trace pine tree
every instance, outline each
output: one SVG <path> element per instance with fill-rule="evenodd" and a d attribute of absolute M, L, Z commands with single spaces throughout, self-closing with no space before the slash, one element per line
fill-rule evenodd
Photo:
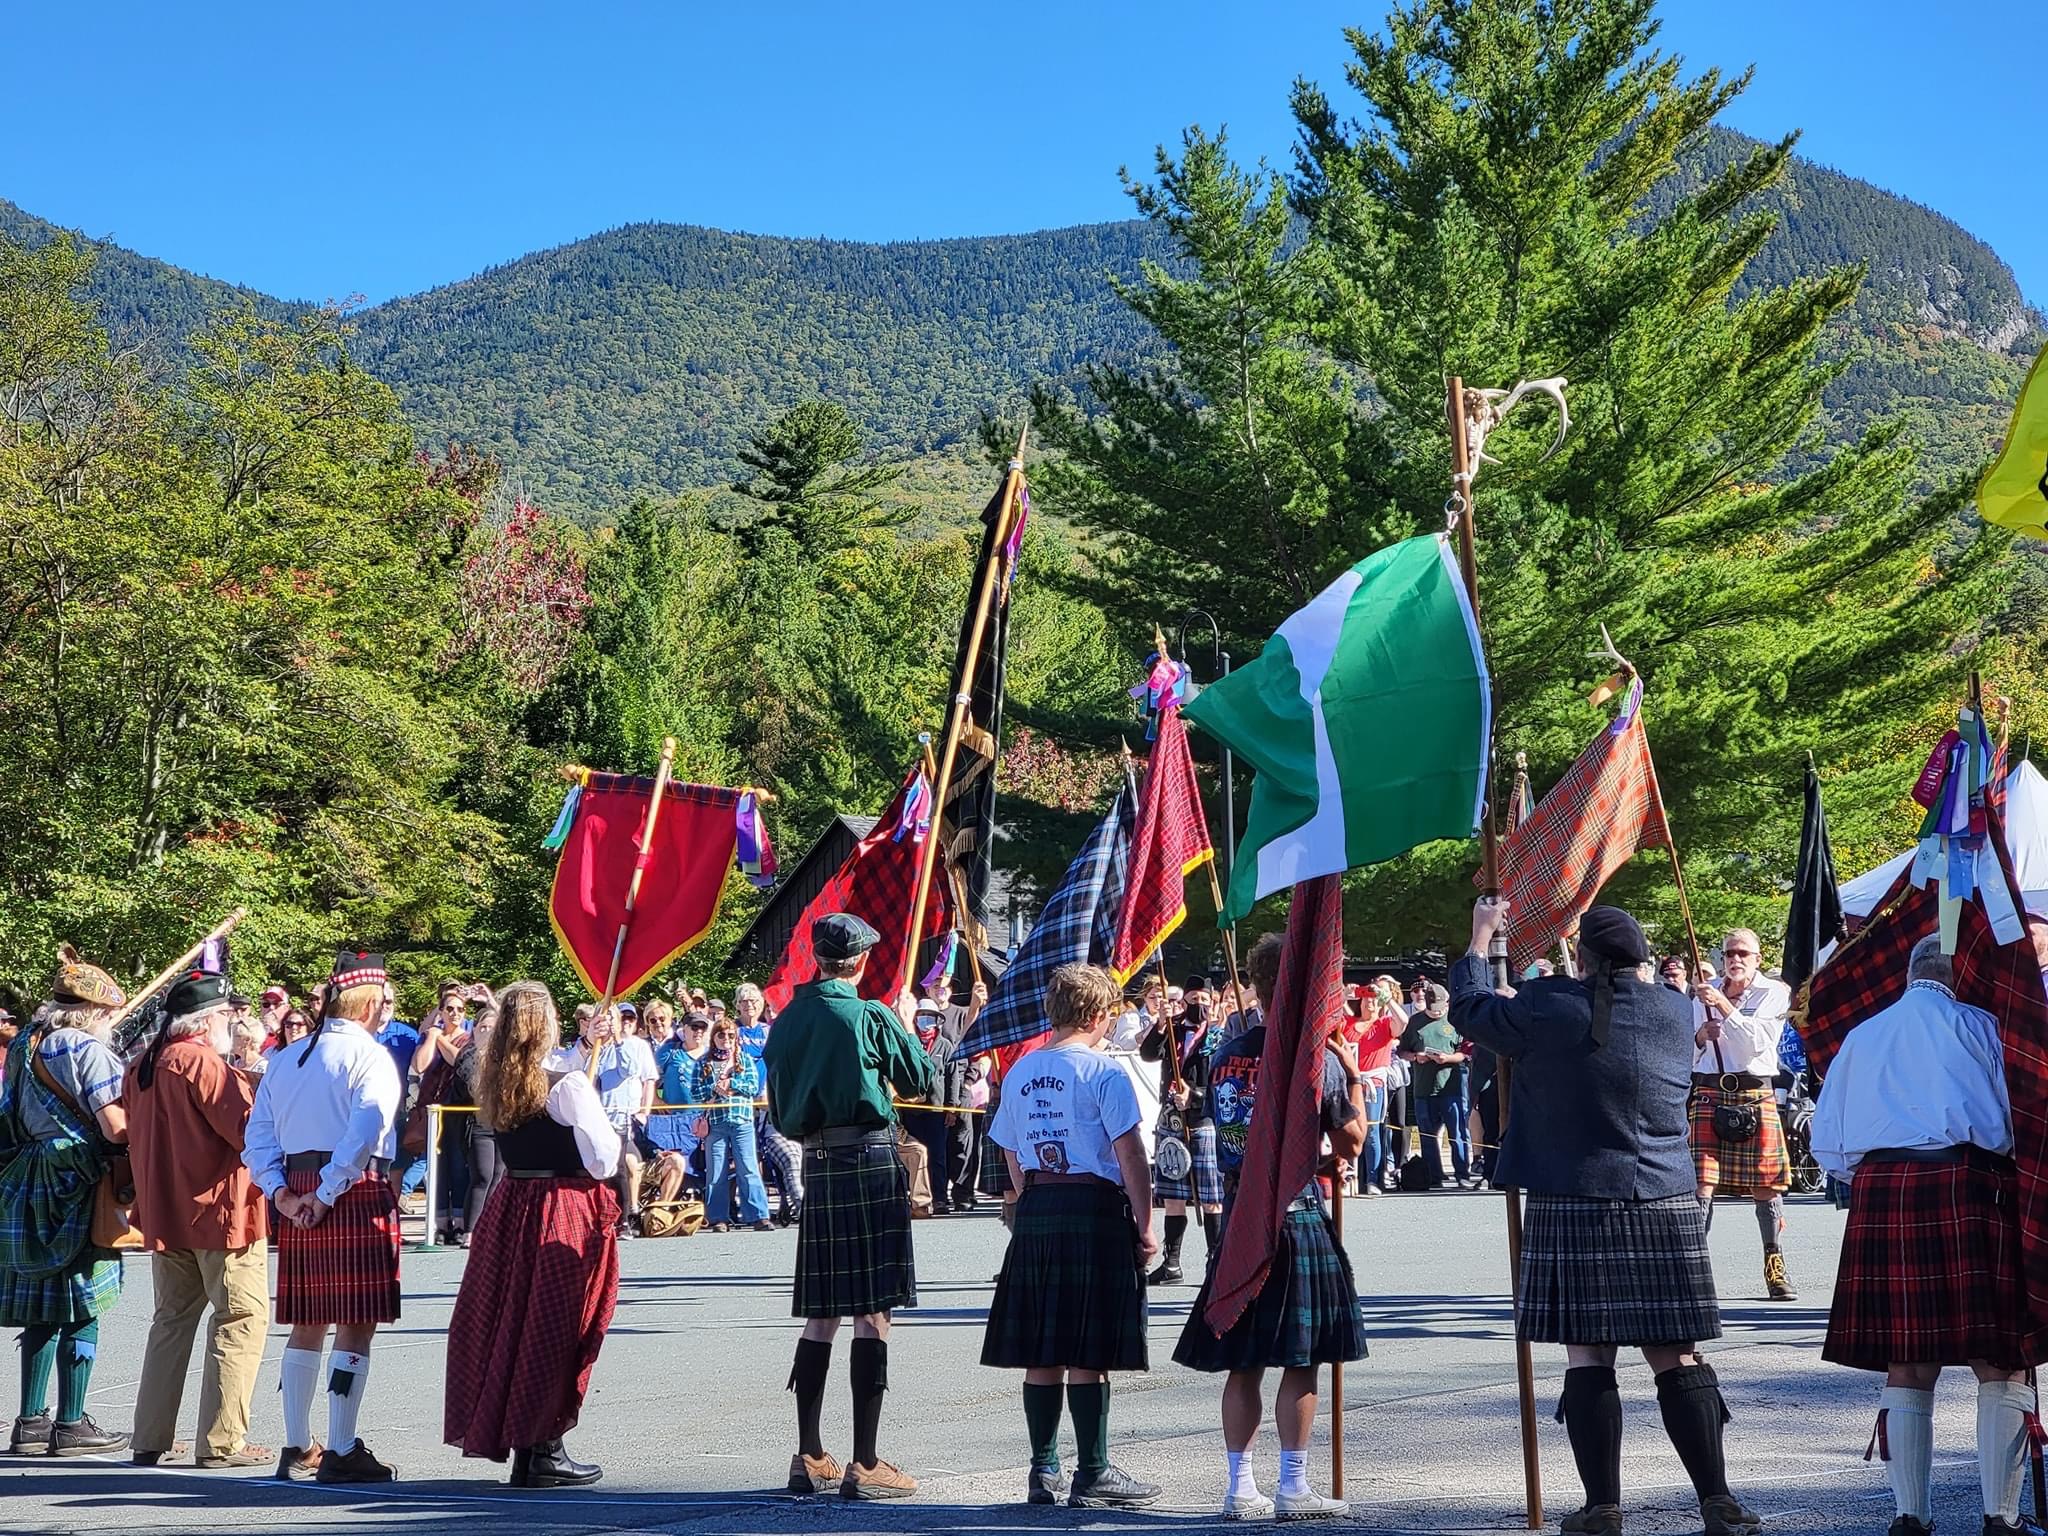
<path fill-rule="evenodd" d="M 1443 381 L 1458 373 L 1473 387 L 1565 374 L 1575 425 L 1562 454 L 1538 463 L 1554 422 L 1518 420 L 1497 434 L 1479 496 L 1482 593 L 1503 754 L 1526 749 L 1539 790 L 1555 779 L 1600 723 L 1582 695 L 1606 668 L 1583 657 L 1604 622 L 1647 679 L 1649 731 L 1705 925 L 1744 915 L 1766 930 L 1793 853 L 1794 787 L 1807 749 L 1842 778 L 1830 806 L 1845 843 L 1879 836 L 1922 724 L 1955 694 L 1965 647 L 1994 607 L 2008 540 L 1992 532 L 1953 548 L 1960 489 L 1917 500 L 1914 449 L 1888 426 L 1829 453 L 1812 427 L 1831 368 L 1818 359 L 1823 327 L 1855 297 L 1861 273 L 1845 267 L 1784 285 L 1742 280 L 1775 225 L 1756 200 L 1783 177 L 1793 140 L 1758 148 L 1670 194 L 1676 169 L 1744 85 L 1655 52 L 1651 0 L 1419 0 L 1390 14 L 1382 34 L 1349 33 L 1357 122 L 1314 84 L 1294 88 L 1301 143 L 1290 178 L 1238 171 L 1218 141 L 1196 132 L 1132 196 L 1180 253 L 1175 268 L 1151 267 L 1129 299 L 1170 348 L 1170 362 L 1150 372 L 1096 370 L 1092 416 L 1040 394 L 1039 431 L 1069 456 L 1045 495 L 1104 544 L 1092 589 L 1121 622 L 1140 633 L 1167 604 L 1208 607 L 1247 655 L 1290 609 L 1386 538 L 1437 528 L 1450 481 Z M 1449 844 L 1358 879 L 1353 942 L 1369 946 L 1456 935 L 1472 852 Z M 1620 894 L 1670 918 L 1667 874 L 1645 859 Z M 1387 751 L 1401 751 L 1401 721 L 1388 720 Z"/>

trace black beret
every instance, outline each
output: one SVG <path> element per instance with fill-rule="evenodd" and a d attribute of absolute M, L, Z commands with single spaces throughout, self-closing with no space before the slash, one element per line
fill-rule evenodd
<path fill-rule="evenodd" d="M 1608 906 L 1594 906 L 1585 913 L 1580 925 L 1580 943 L 1586 949 L 1611 961 L 1626 964 L 1646 963 L 1651 957 L 1646 938 L 1636 919 L 1621 909 Z"/>
<path fill-rule="evenodd" d="M 226 976 L 216 972 L 194 969 L 179 976 L 167 990 L 164 1007 L 166 1016 L 171 1019 L 183 1018 L 228 1003 L 233 994 L 232 984 Z"/>
<path fill-rule="evenodd" d="M 813 953 L 820 961 L 837 962 L 852 960 L 863 954 L 879 942 L 880 934 L 865 921 L 851 914 L 835 913 L 820 918 L 812 926 Z"/>

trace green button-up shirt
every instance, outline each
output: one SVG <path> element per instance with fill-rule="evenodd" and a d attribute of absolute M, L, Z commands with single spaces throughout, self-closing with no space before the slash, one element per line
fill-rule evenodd
<path fill-rule="evenodd" d="M 799 985 L 789 1007 L 776 1018 L 764 1048 L 770 1116 L 781 1134 L 795 1141 L 837 1127 L 886 1127 L 896 1121 L 891 1092 L 909 1100 L 930 1093 L 934 1079 L 933 1063 L 887 1005 L 861 999 L 849 981 L 825 980 Z"/>

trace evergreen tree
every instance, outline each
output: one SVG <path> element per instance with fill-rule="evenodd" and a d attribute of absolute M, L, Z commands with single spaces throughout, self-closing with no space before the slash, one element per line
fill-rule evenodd
<path fill-rule="evenodd" d="M 762 505 L 758 519 L 738 529 L 742 547 L 749 555 L 760 556 L 776 532 L 787 536 L 803 559 L 818 561 L 855 545 L 868 536 L 898 527 L 908 520 L 908 509 L 882 507 L 872 497 L 901 476 L 901 468 L 863 462 L 862 432 L 844 408 L 831 401 L 812 400 L 783 413 L 766 431 L 751 436 L 738 457 L 755 474 L 733 487 Z"/>

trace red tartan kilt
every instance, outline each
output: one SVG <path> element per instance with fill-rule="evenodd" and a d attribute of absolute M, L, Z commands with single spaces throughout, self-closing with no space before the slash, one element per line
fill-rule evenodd
<path fill-rule="evenodd" d="M 488 1196 L 475 1232 L 449 1328 L 443 1439 L 468 1455 L 502 1461 L 511 1450 L 533 1447 L 563 1436 L 577 1423 L 589 1380 L 615 1309 L 619 1287 L 618 1202 L 612 1189 L 587 1178 L 503 1178 Z"/>
<path fill-rule="evenodd" d="M 1729 1195 L 1783 1192 L 1790 1188 L 1791 1168 L 1780 1116 L 1772 1089 L 1741 1089 L 1730 1093 L 1694 1086 L 1689 1109 L 1690 1137 L 1698 1183 Z M 1728 1142 L 1717 1135 L 1713 1126 L 1713 1107 L 1720 1102 L 1753 1104 L 1762 1112 L 1759 1134 L 1745 1142 Z"/>
<path fill-rule="evenodd" d="M 2025 1357 L 2026 1298 L 2021 1267 L 2015 1171 L 2010 1161 L 1970 1149 L 1967 1163 L 1866 1163 L 1855 1174 L 1823 1357 L 1837 1364 L 1880 1372 L 1893 1364 L 1964 1365 L 1979 1359 L 2012 1371 L 2036 1362 Z"/>
<path fill-rule="evenodd" d="M 281 1324 L 379 1324 L 393 1322 L 400 1316 L 400 1226 L 396 1197 L 388 1177 L 368 1173 L 346 1192 L 318 1225 L 306 1230 L 287 1220 L 278 1221 L 278 1272 L 274 1319 Z M 318 1169 L 289 1172 L 286 1186 L 295 1193 L 315 1193 L 321 1180 Z"/>

